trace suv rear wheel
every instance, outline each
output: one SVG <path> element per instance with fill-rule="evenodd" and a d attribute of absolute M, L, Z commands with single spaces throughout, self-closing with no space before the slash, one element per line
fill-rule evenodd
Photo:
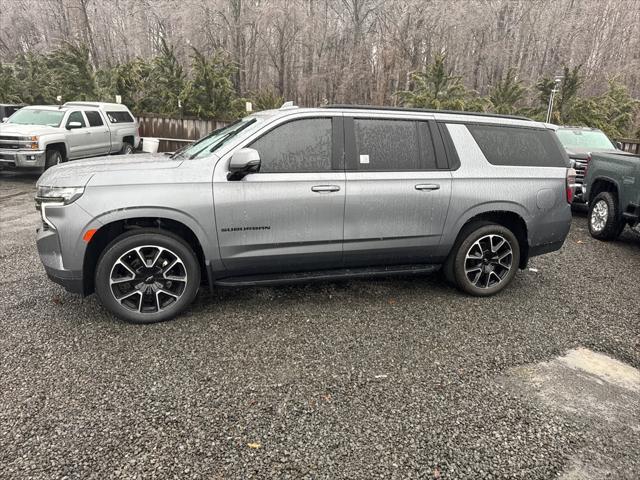
<path fill-rule="evenodd" d="M 625 223 L 619 214 L 618 207 L 617 197 L 614 193 L 608 192 L 601 192 L 590 202 L 588 220 L 590 234 L 597 239 L 605 241 L 612 240 L 618 237 L 624 229 Z"/>
<path fill-rule="evenodd" d="M 103 305 L 120 318 L 135 323 L 153 323 L 168 320 L 177 315 L 194 300 L 200 284 L 200 266 L 191 247 L 179 237 L 169 232 L 150 229 L 140 229 L 120 235 L 106 247 L 98 262 L 95 277 L 95 290 Z"/>
<path fill-rule="evenodd" d="M 474 222 L 464 228 L 444 268 L 445 274 L 450 281 L 463 291 L 475 296 L 489 296 L 497 293 L 506 287 L 513 279 L 519 266 L 520 258 L 520 248 L 519 243 L 513 232 L 504 226 L 487 222 Z"/>

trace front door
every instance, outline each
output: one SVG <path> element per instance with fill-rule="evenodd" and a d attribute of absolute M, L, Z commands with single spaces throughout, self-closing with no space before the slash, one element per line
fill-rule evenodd
<path fill-rule="evenodd" d="M 228 160 L 218 162 L 214 179 L 214 194 L 215 214 L 221 259 L 229 274 L 238 275 L 257 273 L 299 272 L 340 267 L 342 263 L 342 248 L 345 193 L 345 175 L 343 165 L 343 133 L 341 117 L 300 118 L 279 124 L 258 138 L 249 140 L 242 147 L 255 149 L 259 152 L 261 161 L 260 171 L 246 176 L 240 180 L 227 180 Z"/>
<path fill-rule="evenodd" d="M 89 152 L 91 147 L 91 135 L 82 111 L 74 111 L 69 114 L 65 125 L 68 130 L 66 136 L 69 149 L 68 155 L 70 159 L 75 159 L 90 156 Z M 82 127 L 78 128 L 69 129 L 69 127 L 72 122 L 79 122 Z"/>
<path fill-rule="evenodd" d="M 451 174 L 446 164 L 438 160 L 432 136 L 439 134 L 433 122 L 404 119 L 380 118 L 344 118 L 347 150 L 347 191 L 345 211 L 344 258 L 346 266 L 396 265 L 434 262 L 440 260 L 434 257 L 442 235 L 451 193 Z"/>

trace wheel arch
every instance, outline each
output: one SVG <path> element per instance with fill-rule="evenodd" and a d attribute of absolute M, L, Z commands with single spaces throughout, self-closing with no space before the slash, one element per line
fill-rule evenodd
<path fill-rule="evenodd" d="M 529 229 L 522 213 L 511 209 L 498 208 L 496 209 L 489 209 L 469 215 L 460 222 L 459 228 L 456 229 L 457 232 L 455 241 L 451 250 L 454 251 L 457 244 L 462 241 L 462 236 L 467 226 L 478 221 L 484 221 L 498 224 L 507 228 L 513 232 L 518 241 L 520 249 L 520 257 L 519 268 L 523 269 L 527 266 L 529 258 Z"/>
<path fill-rule="evenodd" d="M 56 141 L 58 142 L 53 142 L 46 145 L 45 147 L 45 151 L 54 150 L 55 150 L 59 151 L 62 156 L 63 161 L 67 161 L 69 157 L 68 156 L 68 151 L 66 143 L 61 141 Z"/>
<path fill-rule="evenodd" d="M 194 251 L 201 269 L 201 278 L 210 285 L 206 251 L 207 246 L 206 241 L 203 245 L 203 232 L 199 232 L 200 237 L 197 233 L 198 229 L 193 228 L 185 222 L 162 215 L 146 215 L 144 216 L 134 216 L 116 219 L 105 223 L 92 235 L 85 250 L 82 268 L 83 272 L 83 295 L 89 295 L 94 292 L 95 287 L 94 280 L 95 270 L 101 254 L 107 246 L 117 237 L 126 232 L 139 228 L 151 228 L 156 229 L 160 232 L 167 231 L 177 235 L 188 243 Z"/>
<path fill-rule="evenodd" d="M 589 190 L 588 203 L 592 202 L 595 197 L 600 193 L 605 191 L 613 193 L 617 195 L 619 194 L 619 186 L 617 182 L 613 179 L 609 177 L 597 177 L 593 182 Z"/>

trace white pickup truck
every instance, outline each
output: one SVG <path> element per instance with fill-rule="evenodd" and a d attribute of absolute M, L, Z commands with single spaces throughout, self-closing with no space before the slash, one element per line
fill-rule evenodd
<path fill-rule="evenodd" d="M 69 102 L 59 106 L 30 106 L 22 108 L 0 124 L 0 169 L 27 169 L 43 171 L 52 166 L 66 161 L 89 157 L 100 156 L 117 153 L 126 154 L 132 153 L 140 142 L 137 122 L 126 106 L 120 104 L 96 102 Z"/>

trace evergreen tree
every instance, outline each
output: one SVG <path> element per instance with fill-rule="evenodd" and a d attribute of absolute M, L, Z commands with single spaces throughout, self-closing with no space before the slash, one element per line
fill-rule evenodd
<path fill-rule="evenodd" d="M 518 114 L 522 112 L 522 105 L 526 91 L 522 81 L 518 80 L 515 69 L 510 68 L 504 78 L 500 81 L 491 89 L 488 97 L 488 101 L 491 111 L 500 114 Z"/>
<path fill-rule="evenodd" d="M 13 68 L 0 64 L 0 103 L 20 103 L 21 99 L 19 95 L 18 87 Z"/>
<path fill-rule="evenodd" d="M 192 78 L 188 83 L 184 93 L 185 105 L 188 111 L 202 118 L 219 118 L 239 115 L 240 103 L 236 101 L 236 93 L 232 79 L 237 69 L 232 64 L 223 52 L 215 52 L 213 56 L 208 59 L 200 52 L 193 47 L 192 62 Z"/>
<path fill-rule="evenodd" d="M 581 64 L 571 69 L 567 66 L 563 66 L 563 73 L 564 77 L 560 84 L 559 91 L 554 98 L 554 107 L 551 118 L 551 122 L 565 125 L 570 123 L 572 116 L 572 109 L 584 80 L 580 72 Z M 543 77 L 537 84 L 537 88 L 540 93 L 539 97 L 541 104 L 540 112 L 546 113 L 550 95 L 555 85 L 554 79 L 547 77 Z"/>
<path fill-rule="evenodd" d="M 160 48 L 160 53 L 153 59 L 150 74 L 151 79 L 149 87 L 148 102 L 145 102 L 153 113 L 174 114 L 182 113 L 179 107 L 179 100 L 183 103 L 183 93 L 185 89 L 186 81 L 186 75 L 182 67 L 176 57 L 174 48 L 168 45 L 166 41 L 162 38 Z"/>
<path fill-rule="evenodd" d="M 460 77 L 447 70 L 445 63 L 446 59 L 446 54 L 437 54 L 432 64 L 427 67 L 426 72 L 415 72 L 410 76 L 414 87 L 410 90 L 396 92 L 403 106 L 434 109 L 464 110 L 467 105 L 469 93 L 463 85 Z"/>

